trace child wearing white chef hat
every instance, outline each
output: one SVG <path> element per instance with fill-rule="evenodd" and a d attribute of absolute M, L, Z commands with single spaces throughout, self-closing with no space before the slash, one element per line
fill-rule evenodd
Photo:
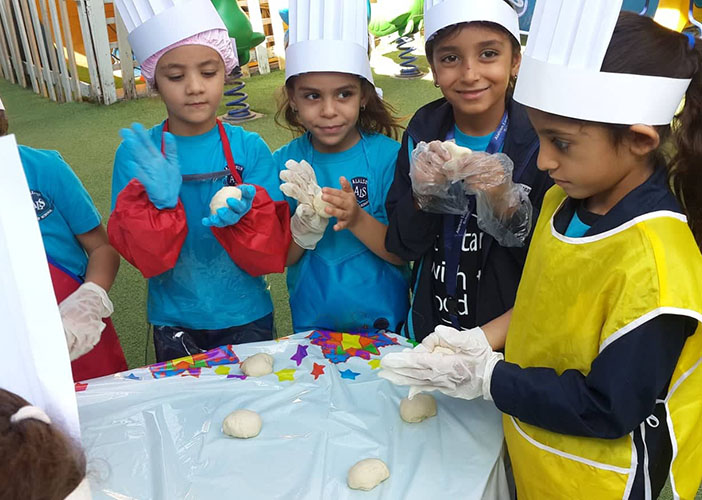
<path fill-rule="evenodd" d="M 147 81 L 161 96 L 169 118 L 147 131 L 139 123 L 121 131 L 124 140 L 116 152 L 112 189 L 113 212 L 107 229 L 115 248 L 149 280 L 148 319 L 153 326 L 156 356 L 159 361 L 195 354 L 221 345 L 273 339 L 272 301 L 262 274 L 283 271 L 290 238 L 288 210 L 277 187 L 276 171 L 269 148 L 258 135 L 219 121 L 216 114 L 222 97 L 225 76 L 239 63 L 226 29 L 210 0 L 119 0 L 115 2 L 129 32 L 129 39 Z"/>
<path fill-rule="evenodd" d="M 287 195 L 292 213 L 291 228 L 293 239 L 290 249 L 287 278 L 294 329 L 298 331 L 321 328 L 343 331 L 396 330 L 406 317 L 408 305 L 408 267 L 404 261 L 386 250 L 384 243 L 386 228 L 385 196 L 391 183 L 399 144 L 394 139 L 399 128 L 390 108 L 376 93 L 368 57 L 367 0 L 293 0 L 290 4 L 289 44 L 286 53 L 286 80 L 279 116 L 286 127 L 301 135 L 274 153 L 283 183 L 280 189 Z"/>
<path fill-rule="evenodd" d="M 656 498 L 668 479 L 675 498 L 694 498 L 702 480 L 700 434 L 702 379 L 702 258 L 698 246 L 702 239 L 702 201 L 698 171 L 702 154 L 699 119 L 702 115 L 702 49 L 694 36 L 675 33 L 636 13 L 620 13 L 622 0 L 539 0 L 514 97 L 525 106 L 541 141 L 539 166 L 557 183 L 545 196 L 520 285 L 503 355 L 493 352 L 481 331 L 460 332 L 441 327 L 426 338 L 419 350 L 382 361 L 388 379 L 424 390 L 439 390 L 455 397 L 492 399 L 504 415 L 504 430 L 520 499 L 563 498 L 575 499 Z M 675 155 L 669 160 L 663 153 L 671 134 L 675 141 Z M 432 352 L 439 344 L 456 352 L 445 356 Z M 684 96 L 685 106 L 675 115 Z"/>

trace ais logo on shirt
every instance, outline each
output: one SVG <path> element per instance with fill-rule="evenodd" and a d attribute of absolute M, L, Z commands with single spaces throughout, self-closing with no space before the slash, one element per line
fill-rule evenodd
<path fill-rule="evenodd" d="M 351 184 L 354 191 L 357 202 L 361 208 L 365 208 L 369 205 L 368 188 L 368 179 L 365 177 L 356 177 L 351 180 Z"/>
<path fill-rule="evenodd" d="M 45 218 L 53 212 L 53 206 L 50 200 L 44 197 L 42 193 L 38 191 L 30 190 L 32 200 L 37 217 L 39 221 Z"/>
<path fill-rule="evenodd" d="M 237 183 L 231 173 L 224 178 L 223 183 L 226 186 L 235 186 L 238 184 Z M 239 165 L 240 164 L 235 164 L 235 167 L 240 177 L 243 179 L 243 166 Z M 224 165 L 224 170 L 229 171 L 228 165 Z"/>

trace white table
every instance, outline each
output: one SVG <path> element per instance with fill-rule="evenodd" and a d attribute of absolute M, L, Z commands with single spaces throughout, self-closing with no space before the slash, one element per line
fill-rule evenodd
<path fill-rule="evenodd" d="M 167 367 L 154 365 L 76 384 L 82 434 L 94 498 L 131 499 L 277 499 L 370 499 L 507 498 L 501 455 L 503 440 L 500 414 L 491 402 L 455 400 L 436 393 L 438 415 L 419 424 L 407 424 L 399 417 L 399 403 L 408 391 L 377 377 L 380 355 L 411 346 L 403 337 L 391 334 L 371 337 L 323 332 L 309 332 L 274 341 L 232 346 L 210 352 L 198 368 L 192 358 Z M 346 487 L 347 470 L 360 459 L 378 457 L 388 465 L 392 476 L 370 492 L 355 491 Z M 259 412 L 264 423 L 259 436 L 243 441 L 222 434 L 221 423 L 227 414 L 242 407 Z M 237 361 L 261 351 L 275 357 L 274 375 L 242 379 Z M 365 343 L 390 345 L 359 350 Z M 327 347 L 326 358 L 320 343 Z"/>

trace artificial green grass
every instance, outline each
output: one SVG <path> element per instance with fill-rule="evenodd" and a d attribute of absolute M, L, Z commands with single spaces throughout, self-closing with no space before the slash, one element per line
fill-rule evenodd
<path fill-rule="evenodd" d="M 57 104 L 0 78 L 0 93 L 7 109 L 11 132 L 17 135 L 17 142 L 38 148 L 58 150 L 80 178 L 91 195 L 105 222 L 109 217 L 113 155 L 120 141 L 118 130 L 137 121 L 148 127 L 165 119 L 165 108 L 158 97 L 116 103 L 110 106 L 102 106 L 87 102 Z M 152 345 L 147 339 L 146 302 L 146 281 L 127 261 L 123 261 L 110 295 L 116 308 L 113 318 L 130 368 L 153 362 Z M 253 110 L 265 116 L 242 125 L 246 129 L 259 133 L 274 151 L 294 138 L 290 132 L 277 126 L 274 122 L 276 103 L 274 96 L 284 82 L 284 72 L 276 71 L 269 74 L 245 79 L 248 102 Z M 415 80 L 398 80 L 378 75 L 375 83 L 384 89 L 386 99 L 396 107 L 399 115 L 408 118 L 419 107 L 440 95 L 430 82 Z M 272 275 L 268 277 L 274 303 L 277 334 L 284 335 L 291 333 L 291 323 L 284 275 Z M 226 113 L 225 103 L 232 99 L 224 97 L 218 114 Z"/>

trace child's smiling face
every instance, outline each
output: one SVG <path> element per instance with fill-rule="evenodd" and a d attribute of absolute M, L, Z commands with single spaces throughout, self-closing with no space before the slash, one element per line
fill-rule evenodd
<path fill-rule="evenodd" d="M 521 53 L 513 53 L 513 42 L 510 35 L 498 29 L 478 24 L 468 24 L 435 43 L 430 63 L 438 86 L 453 108 L 457 125 L 468 133 L 476 120 L 485 120 L 491 124 L 499 120 L 504 112 L 505 98 L 511 77 L 516 76 L 521 60 Z M 489 134 L 495 128 L 483 132 Z M 475 135 L 482 133 L 478 131 Z"/>
<path fill-rule="evenodd" d="M 225 71 L 222 58 L 214 49 L 201 45 L 185 45 L 169 51 L 161 57 L 157 65 L 155 78 L 158 90 L 168 111 L 170 131 L 178 135 L 197 135 L 207 132 L 215 125 L 217 109 L 223 94 Z"/>

